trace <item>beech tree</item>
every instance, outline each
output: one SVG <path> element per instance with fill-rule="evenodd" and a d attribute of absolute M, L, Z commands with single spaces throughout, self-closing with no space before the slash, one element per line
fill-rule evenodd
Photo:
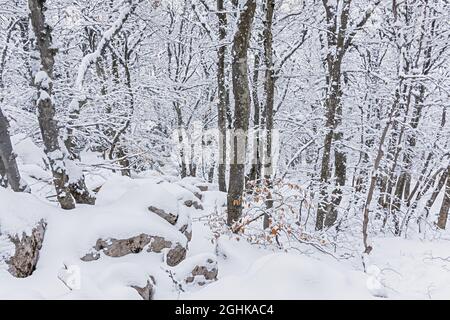
<path fill-rule="evenodd" d="M 52 78 L 54 65 L 54 61 L 57 49 L 53 47 L 51 27 L 47 24 L 45 15 L 46 7 L 46 0 L 29 0 L 28 4 L 31 14 L 31 22 L 35 37 L 36 47 L 39 53 L 40 61 L 40 69 L 34 76 L 34 81 L 38 94 L 36 102 L 38 113 L 39 124 L 45 148 L 44 150 L 48 157 L 52 172 L 58 200 L 63 209 L 73 209 L 75 206 L 75 201 L 71 194 L 69 187 L 69 176 L 66 166 L 67 154 L 64 152 L 59 133 L 58 121 L 55 118 L 55 108 L 52 101 L 53 87 Z"/>
<path fill-rule="evenodd" d="M 229 187 L 227 197 L 227 223 L 230 225 L 241 217 L 242 212 L 245 171 L 245 159 L 247 150 L 247 135 L 249 126 L 250 106 L 251 101 L 250 94 L 248 74 L 248 50 L 251 33 L 251 29 L 256 8 L 256 1 L 252 0 L 247 0 L 242 11 L 240 13 L 236 34 L 234 35 L 232 51 L 233 55 L 232 76 L 235 105 L 234 110 L 234 124 L 230 139 L 232 142 L 230 153 L 230 169 Z"/>

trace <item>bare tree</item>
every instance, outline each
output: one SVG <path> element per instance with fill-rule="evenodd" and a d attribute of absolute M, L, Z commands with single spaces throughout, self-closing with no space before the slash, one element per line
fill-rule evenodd
<path fill-rule="evenodd" d="M 73 209 L 75 206 L 75 201 L 70 192 L 69 185 L 69 178 L 65 163 L 67 156 L 60 142 L 58 122 L 55 118 L 55 109 L 52 99 L 53 86 L 52 81 L 54 62 L 54 58 L 57 51 L 53 46 L 52 39 L 52 30 L 45 20 L 46 0 L 29 0 L 28 3 L 31 14 L 31 23 L 34 31 L 36 44 L 40 57 L 41 69 L 36 74 L 34 79 L 38 94 L 37 104 L 39 124 L 44 144 L 44 150 L 49 160 L 51 168 L 58 201 L 63 209 Z"/>
<path fill-rule="evenodd" d="M 247 142 L 247 133 L 249 125 L 250 104 L 251 102 L 248 75 L 248 50 L 252 24 L 256 8 L 256 0 L 247 0 L 244 7 L 240 15 L 236 33 L 233 40 L 233 62 L 232 71 L 233 91 L 235 103 L 234 124 L 231 138 L 229 187 L 227 198 L 227 211 L 228 215 L 227 222 L 230 226 L 242 216 L 242 201 L 245 179 L 245 161 Z"/>
<path fill-rule="evenodd" d="M 218 117 L 219 139 L 219 153 L 218 176 L 219 191 L 226 192 L 226 167 L 227 151 L 226 147 L 227 143 L 226 128 L 226 119 L 227 103 L 226 70 L 225 64 L 227 48 L 222 42 L 225 41 L 227 34 L 227 18 L 223 0 L 217 0 L 217 14 L 219 21 L 219 47 L 217 53 L 218 58 L 217 65 L 218 99 L 219 97 L 218 108 Z"/>
<path fill-rule="evenodd" d="M 326 95 L 324 103 L 326 110 L 326 131 L 321 165 L 320 178 L 322 184 L 317 212 L 316 223 L 316 229 L 319 230 L 333 225 L 337 218 L 337 209 L 342 199 L 342 188 L 346 182 L 346 155 L 343 149 L 343 132 L 340 127 L 342 120 L 342 65 L 344 57 L 350 46 L 356 34 L 368 21 L 374 10 L 375 6 L 379 4 L 379 0 L 375 1 L 374 6 L 368 9 L 358 23 L 355 25 L 353 30 L 349 30 L 351 17 L 350 10 L 352 0 L 344 0 L 338 9 L 339 3 L 335 4 L 327 0 L 322 0 L 325 11 L 327 31 L 326 35 L 327 51 L 325 64 L 327 69 L 326 82 L 327 86 Z M 331 152 L 334 145 L 334 187 L 330 194 L 328 186 L 330 178 L 332 178 L 330 160 L 331 162 Z"/>
<path fill-rule="evenodd" d="M 27 184 L 22 180 L 17 166 L 15 153 L 13 151 L 10 137 L 8 129 L 9 124 L 7 119 L 0 108 L 0 173 L 0 177 L 3 186 L 7 186 L 9 184 L 14 191 L 18 192 L 22 192 L 27 190 L 28 188 Z"/>
<path fill-rule="evenodd" d="M 275 75 L 273 59 L 273 38 L 272 29 L 274 14 L 275 0 L 266 0 L 265 5 L 264 32 L 263 30 L 264 48 L 265 80 L 264 84 L 265 100 L 265 107 L 264 112 L 266 135 L 266 142 L 264 158 L 264 178 L 270 189 L 271 183 L 271 178 L 273 174 L 272 143 L 274 123 L 274 105 L 275 83 Z M 266 213 L 264 217 L 263 228 L 269 228 L 269 217 Z M 270 195 L 266 204 L 268 209 L 273 208 L 273 202 Z"/>
<path fill-rule="evenodd" d="M 437 222 L 437 226 L 442 229 L 445 229 L 448 217 L 448 215 L 450 208 L 450 165 L 447 169 L 447 179 L 446 186 L 444 192 L 444 196 L 440 210 L 439 215 L 438 221 Z"/>

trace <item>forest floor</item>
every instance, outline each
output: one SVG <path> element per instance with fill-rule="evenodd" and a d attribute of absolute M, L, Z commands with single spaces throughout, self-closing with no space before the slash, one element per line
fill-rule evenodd
<path fill-rule="evenodd" d="M 61 210 L 45 196 L 51 193 L 50 177 L 42 160 L 43 156 L 30 140 L 24 139 L 16 144 L 21 170 L 32 187 L 32 194 L 17 194 L 0 188 L 0 201 L 4 207 L 0 213 L 0 233 L 27 233 L 38 220 L 44 218 L 48 224 L 45 238 L 36 269 L 31 276 L 22 279 L 11 277 L 1 259 L 12 250 L 4 235 L 0 234 L 0 299 L 141 299 L 131 286 L 144 284 L 150 274 L 156 279 L 155 299 L 412 299 L 448 299 L 450 295 L 450 237 L 443 233 L 441 238 L 433 241 L 385 236 L 372 239 L 374 249 L 366 263 L 367 272 L 363 271 L 362 259 L 358 256 L 341 260 L 311 248 L 302 252 L 292 251 L 286 252 L 249 243 L 236 235 L 222 234 L 217 238 L 209 226 L 207 217 L 216 212 L 222 212 L 226 194 L 217 191 L 213 186 L 203 192 L 202 203 L 203 209 L 183 208 L 183 213 L 192 218 L 192 236 L 185 261 L 195 261 L 205 255 L 214 256 L 218 264 L 218 280 L 204 286 L 192 285 L 180 286 L 171 275 L 179 273 L 182 267 L 169 268 L 162 263 L 162 254 L 142 252 L 117 258 L 102 256 L 98 261 L 84 262 L 79 258 L 88 251 L 99 237 L 124 238 L 141 233 L 156 233 L 174 241 L 183 242 L 183 236 L 162 219 L 148 216 L 147 205 L 156 203 L 161 207 L 177 210 L 177 199 L 190 196 L 185 193 L 186 183 L 170 176 L 159 176 L 153 172 L 130 179 L 96 168 L 87 178 L 91 188 L 102 184 L 95 206 L 79 206 L 70 212 Z M 69 266 L 76 266 L 81 278 L 80 287 L 72 288 L 61 280 L 61 274 Z M 98 159 L 84 157 L 85 162 L 95 163 Z"/>

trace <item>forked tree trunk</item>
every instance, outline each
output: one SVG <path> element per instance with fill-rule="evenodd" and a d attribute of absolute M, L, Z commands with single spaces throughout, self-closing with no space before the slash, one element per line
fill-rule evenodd
<path fill-rule="evenodd" d="M 341 102 L 342 98 L 341 69 L 343 59 L 357 31 L 363 27 L 369 19 L 374 11 L 380 0 L 376 0 L 371 7 L 368 8 L 352 32 L 348 30 L 350 15 L 350 7 L 352 0 L 343 0 L 340 5 L 328 0 L 322 0 L 326 16 L 328 53 L 326 58 L 327 74 L 326 78 L 327 82 L 327 89 L 325 101 L 326 115 L 326 119 L 325 126 L 327 131 L 325 135 L 320 177 L 321 183 L 320 197 L 317 211 L 316 222 L 316 230 L 321 230 L 325 227 L 330 227 L 337 221 L 337 211 L 342 199 L 342 189 L 346 182 L 346 156 L 343 150 L 343 134 L 341 130 L 342 108 Z M 334 159 L 335 167 L 334 178 L 334 186 L 331 193 L 329 188 L 331 173 L 330 167 L 331 153 L 334 147 Z"/>
<path fill-rule="evenodd" d="M 237 30 L 233 42 L 233 63 L 232 70 L 233 90 L 235 101 L 235 119 L 231 139 L 231 147 L 229 188 L 227 198 L 227 224 L 231 226 L 236 221 L 242 216 L 242 201 L 245 179 L 245 172 L 246 142 L 249 123 L 250 103 L 250 94 L 248 76 L 248 50 L 251 32 L 251 28 L 256 7 L 256 0 L 247 0 L 244 9 L 240 15 Z"/>

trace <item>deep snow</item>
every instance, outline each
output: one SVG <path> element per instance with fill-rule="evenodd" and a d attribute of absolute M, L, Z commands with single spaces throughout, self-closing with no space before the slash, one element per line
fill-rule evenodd
<path fill-rule="evenodd" d="M 155 299 L 385 299 L 450 299 L 450 244 L 445 235 L 434 241 L 388 237 L 373 238 L 374 249 L 367 262 L 367 274 L 363 270 L 361 256 L 339 260 L 310 248 L 302 253 L 295 251 L 284 252 L 251 244 L 235 235 L 223 234 L 217 239 L 204 218 L 212 214 L 223 214 L 226 196 L 211 185 L 202 194 L 203 210 L 182 205 L 185 200 L 194 200 L 194 193 L 200 191 L 195 185 L 202 181 L 190 178 L 182 180 L 152 172 L 129 178 L 119 176 L 100 169 L 92 170 L 87 180 L 91 188 L 101 185 L 95 206 L 78 206 L 75 210 L 63 211 L 46 196 L 52 192 L 48 181 L 50 177 L 41 151 L 28 139 L 16 136 L 14 140 L 20 168 L 31 187 L 33 194 L 23 194 L 0 188 L 0 282 L 0 299 L 142 299 L 132 285 L 144 286 L 150 275 L 156 279 Z M 179 225 L 192 219 L 192 236 L 186 260 L 176 267 L 168 267 L 163 261 L 163 253 L 138 253 L 116 258 L 103 255 L 98 261 L 84 262 L 79 259 L 90 250 L 98 238 L 105 237 L 126 238 L 140 233 L 159 234 L 170 240 L 186 244 L 186 238 L 164 219 L 148 213 L 149 204 L 179 214 Z M 39 219 L 45 219 L 48 225 L 37 268 L 29 278 L 19 279 L 11 276 L 2 262 L 14 249 L 7 240 L 9 234 L 29 233 Z M 195 284 L 179 288 L 176 282 L 198 262 L 209 257 L 218 259 L 218 281 L 201 287 Z M 80 283 L 71 284 L 67 280 L 75 273 Z M 86 156 L 84 163 L 99 161 L 93 157 L 90 161 Z"/>

